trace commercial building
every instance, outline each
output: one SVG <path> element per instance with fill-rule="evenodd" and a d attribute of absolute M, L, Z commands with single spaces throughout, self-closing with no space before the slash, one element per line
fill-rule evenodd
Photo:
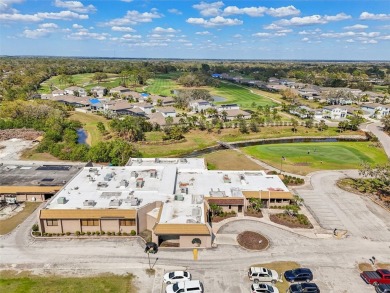
<path fill-rule="evenodd" d="M 245 212 L 251 198 L 258 198 L 266 205 L 288 204 L 294 198 L 278 176 L 266 174 L 262 171 L 211 171 L 207 170 L 204 160 L 196 158 L 186 159 L 139 159 L 129 159 L 125 167 L 85 167 L 49 201 L 39 214 L 39 223 L 42 232 L 51 233 L 83 232 L 140 233 L 146 230 L 151 230 L 153 241 L 160 244 L 165 241 L 175 243 L 181 247 L 191 247 L 194 239 L 201 239 L 200 247 L 210 247 L 212 243 L 212 233 L 210 222 L 209 203 L 219 204 L 225 211 Z"/>

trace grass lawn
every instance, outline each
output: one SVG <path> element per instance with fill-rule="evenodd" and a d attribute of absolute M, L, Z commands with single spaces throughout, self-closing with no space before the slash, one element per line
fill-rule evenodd
<path fill-rule="evenodd" d="M 220 150 L 222 151 L 217 151 L 210 154 L 206 154 L 204 157 L 210 169 L 225 170 L 262 170 L 263 168 L 250 160 L 243 154 L 233 150 Z"/>
<path fill-rule="evenodd" d="M 0 274 L 0 292 L 12 292 L 19 293 L 36 292 L 55 293 L 59 292 L 63 293 L 110 292 L 115 293 L 119 292 L 128 293 L 135 293 L 136 291 L 132 283 L 134 279 L 132 275 L 121 276 L 111 275 L 102 275 L 91 277 L 74 277 L 46 276 L 45 277 L 32 275 L 28 273 L 17 274 L 16 272 L 10 271 L 2 271 Z"/>
<path fill-rule="evenodd" d="M 304 175 L 317 170 L 357 169 L 359 168 L 362 161 L 370 163 L 383 163 L 388 161 L 387 156 L 382 148 L 374 147 L 371 142 L 325 142 L 323 143 L 293 143 L 265 145 L 252 146 L 243 148 L 244 152 L 265 162 L 277 168 L 281 168 L 281 162 L 283 171 Z M 285 161 L 280 159 L 285 156 Z"/>
<path fill-rule="evenodd" d="M 268 98 L 257 94 L 251 93 L 249 89 L 245 87 L 230 83 L 226 82 L 221 82 L 220 87 L 216 88 L 209 88 L 211 95 L 220 96 L 226 98 L 226 101 L 218 102 L 214 102 L 217 104 L 235 103 L 239 104 L 242 109 L 250 109 L 254 110 L 258 106 L 263 106 L 267 105 L 272 106 L 278 105 L 272 101 Z M 252 107 L 252 102 L 256 103 L 256 107 Z"/>
<path fill-rule="evenodd" d="M 12 217 L 0 221 L 0 235 L 3 235 L 9 233 L 25 220 L 41 203 L 35 202 L 26 202 L 24 207 L 23 210 Z M 10 292 L 8 291 L 2 291 L 0 285 L 0 292 Z"/>
<path fill-rule="evenodd" d="M 339 135 L 336 128 L 329 128 L 325 131 L 319 131 L 316 129 L 308 129 L 304 127 L 298 127 L 296 133 L 292 133 L 290 126 L 280 126 L 276 127 L 261 127 L 259 132 L 255 133 L 243 134 L 237 129 L 232 128 L 222 129 L 220 135 L 215 131 L 208 133 L 207 131 L 193 130 L 186 134 L 185 135 L 185 141 L 173 142 L 166 144 L 152 144 L 138 143 L 137 146 L 145 158 L 146 157 L 172 157 L 187 154 L 193 151 L 216 145 L 218 141 L 232 142 L 256 139 L 299 136 L 335 136 Z M 146 134 L 146 140 L 154 142 L 162 142 L 162 132 L 151 132 Z M 345 131 L 342 135 L 362 134 L 358 132 L 355 132 Z"/>
<path fill-rule="evenodd" d="M 59 159 L 48 153 L 37 153 L 36 151 L 36 147 L 33 147 L 35 148 L 25 150 L 22 154 L 21 157 L 22 160 L 26 160 L 43 161 L 60 161 Z"/>
<path fill-rule="evenodd" d="M 278 262 L 275 262 L 263 264 L 255 264 L 251 266 L 258 267 L 264 267 L 272 270 L 276 270 L 278 272 L 279 276 L 282 275 L 283 277 L 283 283 L 277 282 L 275 286 L 278 288 L 280 293 L 282 293 L 286 292 L 290 285 L 290 283 L 286 281 L 283 275 L 285 271 L 293 269 L 299 268 L 302 266 L 301 265 L 295 262 L 287 261 L 282 261 Z"/>
<path fill-rule="evenodd" d="M 105 126 L 107 130 L 108 128 L 108 120 L 102 116 L 97 115 L 95 114 L 76 112 L 72 112 L 69 118 L 69 119 L 73 120 L 80 121 L 83 125 L 84 130 L 87 132 L 88 136 L 86 141 L 88 145 L 93 145 L 102 140 L 103 138 L 102 134 L 100 132 L 97 128 L 97 123 L 102 122 Z"/>
<path fill-rule="evenodd" d="M 175 81 L 169 78 L 170 74 L 166 76 L 159 76 L 155 78 L 148 80 L 148 85 L 145 89 L 147 93 L 163 96 L 172 96 L 171 90 L 172 90 L 179 87 L 178 86 Z"/>

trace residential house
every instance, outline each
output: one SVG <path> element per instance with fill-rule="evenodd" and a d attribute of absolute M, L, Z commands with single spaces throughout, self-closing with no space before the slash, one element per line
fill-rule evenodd
<path fill-rule="evenodd" d="M 385 105 L 377 103 L 372 103 L 370 104 L 365 104 L 361 105 L 362 110 L 366 111 L 371 117 L 379 119 L 390 114 L 390 105 Z"/>
<path fill-rule="evenodd" d="M 66 95 L 72 95 L 76 96 L 83 97 L 87 96 L 87 94 L 84 88 L 76 86 L 72 86 L 70 87 L 69 87 L 64 90 Z"/>
<path fill-rule="evenodd" d="M 223 105 L 219 105 L 217 109 L 218 112 L 221 112 L 229 110 L 239 110 L 240 108 L 238 104 L 221 104 Z"/>
<path fill-rule="evenodd" d="M 89 99 L 90 103 L 90 109 L 92 112 L 101 111 L 104 109 L 102 101 L 96 98 L 91 98 L 93 99 Z"/>
<path fill-rule="evenodd" d="M 90 92 L 96 97 L 100 97 L 101 98 L 107 94 L 107 88 L 100 86 L 96 86 L 92 88 L 91 88 Z"/>
<path fill-rule="evenodd" d="M 340 106 L 336 105 L 328 105 L 330 106 L 325 106 L 323 109 L 323 118 L 327 118 L 333 120 L 341 120 L 346 118 L 347 116 L 347 109 L 341 108 Z"/>
<path fill-rule="evenodd" d="M 207 110 L 207 109 L 215 107 L 209 102 L 201 99 L 199 100 L 194 100 L 189 103 L 189 106 L 192 112 L 196 113 Z"/>
<path fill-rule="evenodd" d="M 65 95 L 66 94 L 64 90 L 54 90 L 53 92 L 52 90 L 52 94 L 53 98 L 55 96 Z"/>
<path fill-rule="evenodd" d="M 123 92 L 121 95 L 121 96 L 123 99 L 132 100 L 136 102 L 141 101 L 142 101 L 141 96 L 141 94 L 137 92 L 133 91 L 129 91 L 127 92 Z"/>
<path fill-rule="evenodd" d="M 239 117 L 240 116 L 244 119 L 249 119 L 251 118 L 251 114 L 247 112 L 240 109 L 234 109 L 230 110 L 225 110 L 226 112 L 226 120 L 230 121 L 235 119 Z"/>
<path fill-rule="evenodd" d="M 119 87 L 115 87 L 109 90 L 109 93 L 112 94 L 119 94 L 119 95 L 123 94 L 127 92 L 130 92 L 130 89 L 127 88 L 122 86 L 117 86 Z"/>
<path fill-rule="evenodd" d="M 114 116 L 121 115 L 132 115 L 132 111 L 130 111 L 133 107 L 134 106 L 127 101 L 125 100 L 112 100 L 114 101 L 110 101 L 104 104 L 104 111 L 109 114 Z"/>
<path fill-rule="evenodd" d="M 164 107 L 169 106 L 173 106 L 175 103 L 175 99 L 172 97 L 164 97 L 156 95 L 151 95 L 146 99 L 148 100 L 150 99 L 153 105 L 158 106 L 162 106 Z"/>
<path fill-rule="evenodd" d="M 135 107 L 140 109 L 146 114 L 151 114 L 153 109 L 154 109 L 154 106 L 152 104 L 143 102 L 141 103 L 137 103 L 133 104 L 134 106 Z"/>
<path fill-rule="evenodd" d="M 310 118 L 313 117 L 314 113 L 314 110 L 306 106 L 299 106 L 295 107 L 292 107 L 294 108 L 290 109 L 289 113 L 297 116 L 302 119 Z"/>
<path fill-rule="evenodd" d="M 162 127 L 168 126 L 167 125 L 166 118 L 161 112 L 157 112 L 155 113 L 147 114 L 148 122 L 150 122 L 152 124 L 156 124 Z M 181 117 L 173 117 L 172 125 L 177 124 L 179 124 Z"/>
<path fill-rule="evenodd" d="M 303 88 L 305 89 L 300 89 L 298 90 L 298 94 L 302 97 L 308 100 L 312 100 L 316 99 L 316 97 L 320 96 L 320 92 L 316 89 L 312 88 Z"/>
<path fill-rule="evenodd" d="M 176 112 L 175 108 L 171 107 L 158 107 L 157 109 L 156 107 L 156 112 L 162 113 L 161 114 L 165 117 L 176 117 Z"/>
<path fill-rule="evenodd" d="M 69 95 L 63 95 L 59 96 L 56 96 L 51 98 L 51 100 L 55 101 L 78 108 L 86 107 L 89 108 L 90 104 L 88 97 L 81 97 Z"/>

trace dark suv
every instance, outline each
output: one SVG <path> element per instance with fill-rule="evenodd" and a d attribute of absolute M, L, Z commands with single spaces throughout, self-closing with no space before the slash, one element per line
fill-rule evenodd
<path fill-rule="evenodd" d="M 298 284 L 295 284 L 291 285 L 289 289 L 286 291 L 289 293 L 320 293 L 320 289 L 318 287 L 315 283 L 302 283 Z"/>
<path fill-rule="evenodd" d="M 375 288 L 377 289 L 375 289 L 377 293 L 390 293 L 390 284 L 380 284 Z"/>
<path fill-rule="evenodd" d="M 297 268 L 299 269 L 290 270 L 285 272 L 284 275 L 285 279 L 289 282 L 308 282 L 312 280 L 313 280 L 313 275 L 310 269 L 304 268 Z"/>

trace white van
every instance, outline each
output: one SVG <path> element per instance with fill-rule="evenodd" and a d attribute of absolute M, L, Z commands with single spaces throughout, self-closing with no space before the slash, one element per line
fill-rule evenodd
<path fill-rule="evenodd" d="M 168 285 L 166 288 L 166 293 L 203 293 L 203 284 L 198 280 L 190 280 L 192 281 L 177 282 L 179 283 Z"/>

